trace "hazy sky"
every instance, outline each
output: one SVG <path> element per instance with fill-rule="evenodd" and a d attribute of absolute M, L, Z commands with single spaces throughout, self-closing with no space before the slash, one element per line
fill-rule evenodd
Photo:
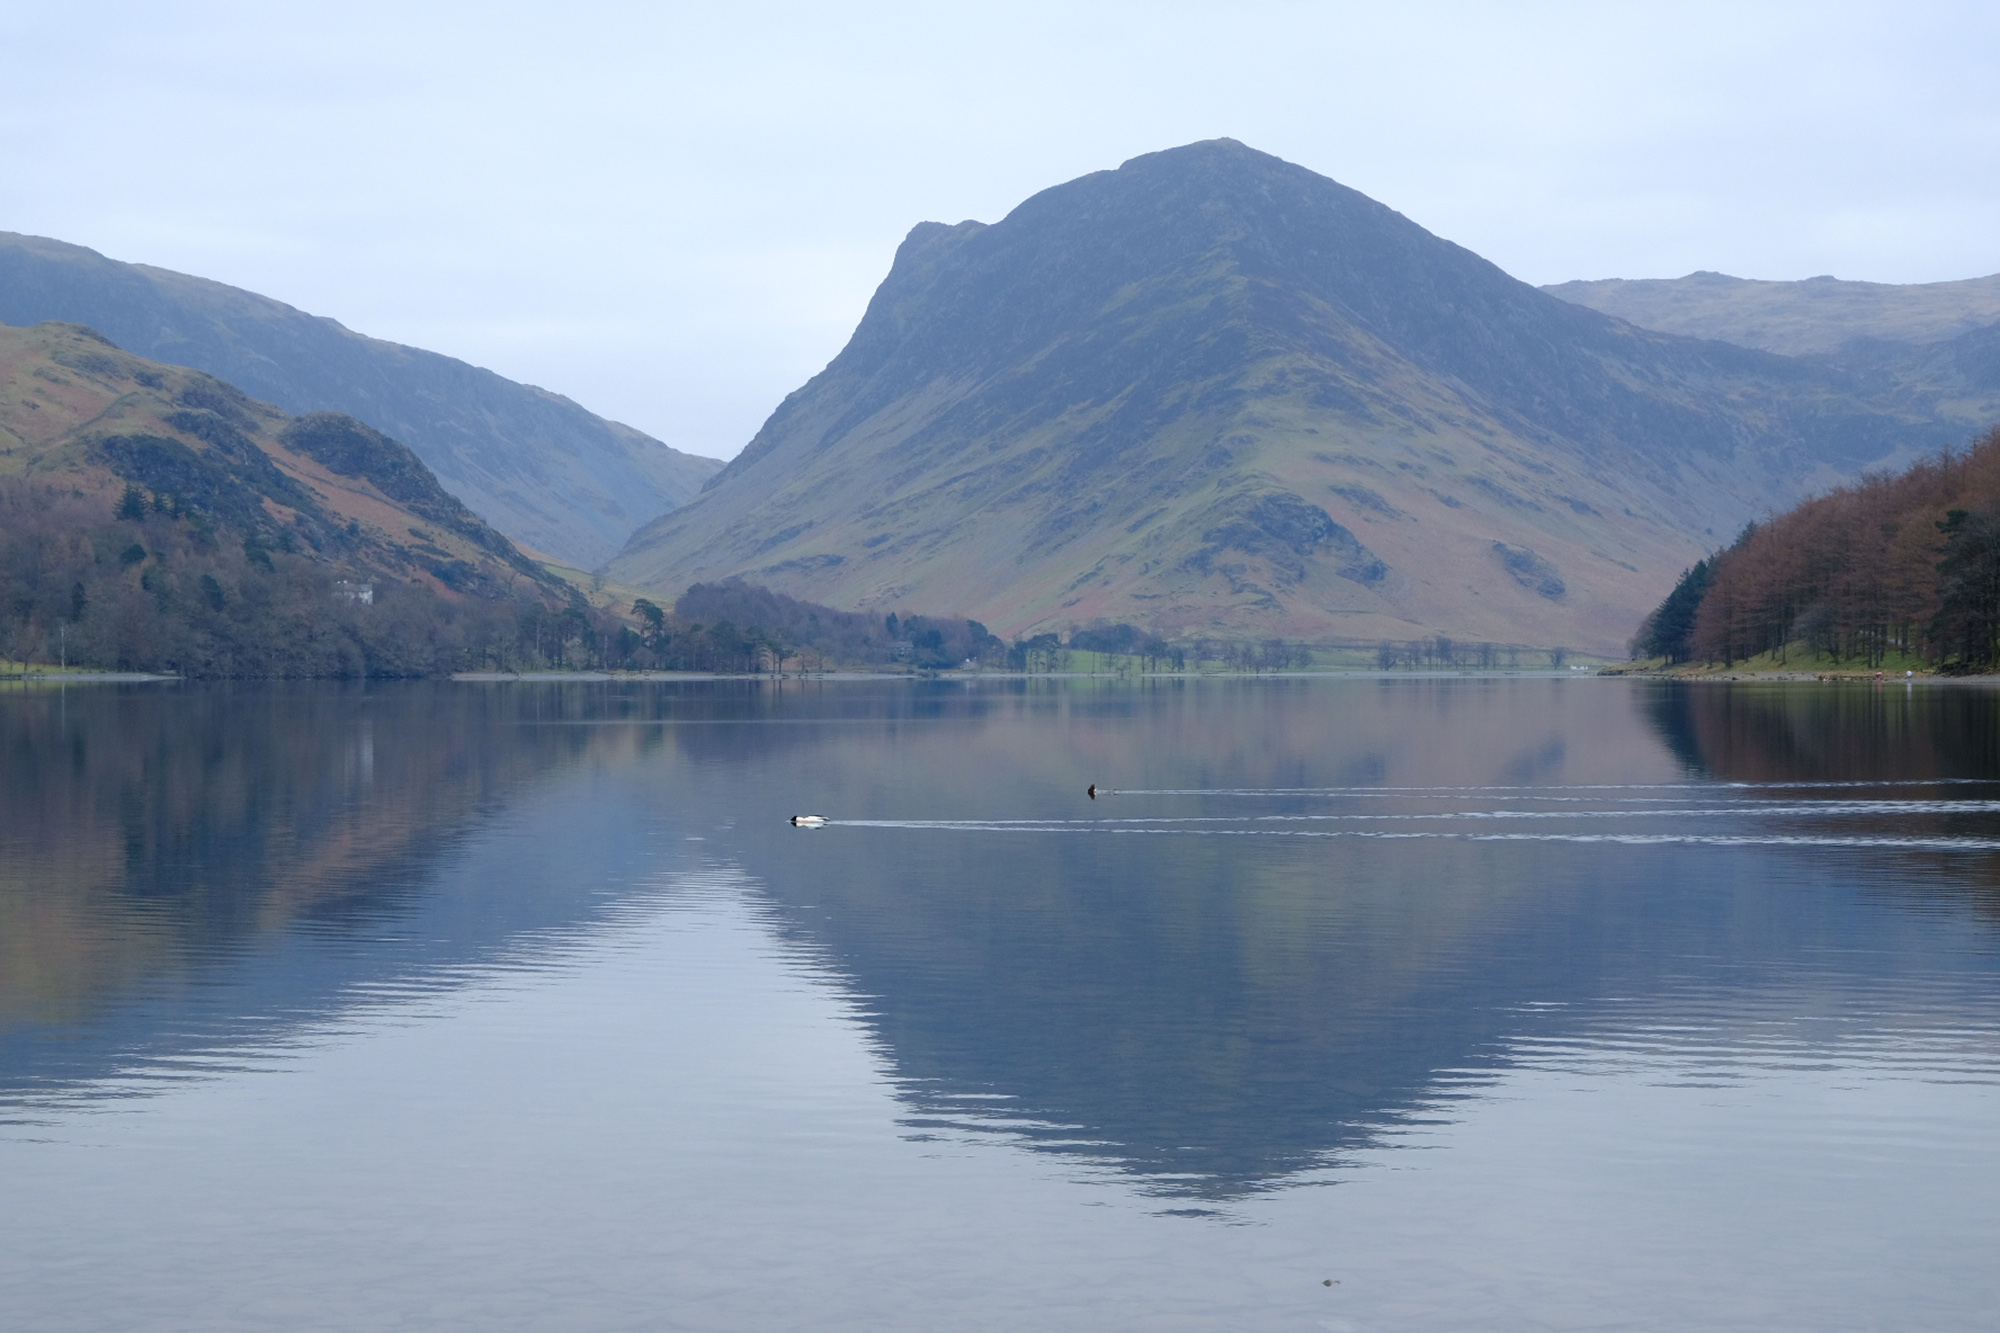
<path fill-rule="evenodd" d="M 996 219 L 1031 192 L 1146 151 L 1226 134 L 1354 186 L 1527 280 L 1678 275 L 1701 267 L 1754 277 L 1931 281 L 2000 272 L 2000 7 L 1989 4 L 1524 3 L 770 4 L 109 4 L 0 2 L 0 229 L 43 234 L 253 289 L 366 332 L 442 351 L 555 390 L 683 448 L 724 457 L 738 451 L 780 399 L 838 352 L 904 233 L 918 220 Z"/>

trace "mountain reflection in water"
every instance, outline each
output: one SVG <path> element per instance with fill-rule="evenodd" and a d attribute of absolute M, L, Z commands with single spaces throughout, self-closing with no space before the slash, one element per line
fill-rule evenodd
<path fill-rule="evenodd" d="M 1684 686 L 1615 680 L 1354 680 L 129 687 L 16 692 L 0 700 L 0 965 L 0 1118 L 36 1119 L 77 1098 L 158 1090 L 220 1052 L 252 1064 L 299 1027 L 388 994 L 453 984 L 474 967 L 558 957 L 614 904 L 658 891 L 664 873 L 696 863 L 740 868 L 766 897 L 772 929 L 857 997 L 914 1139 L 998 1137 L 1202 1206 L 1295 1183 L 1452 1110 L 1524 1058 L 1699 1012 L 1724 1029 L 1754 1014 L 1771 1060 L 1929 1022 L 1912 1004 L 1992 1006 L 1991 952 L 1939 953 L 1935 913 L 1882 909 L 1884 899 L 1992 918 L 2000 828 L 1995 696 L 1972 689 Z M 803 810 L 834 820 L 809 833 L 786 822 Z"/>
<path fill-rule="evenodd" d="M 1732 790 L 1696 779 L 1643 725 L 1679 694 L 1696 719 L 1729 705 L 1729 693 L 1604 682 L 1385 681 L 1267 683 L 1070 694 L 1048 699 L 1035 724 L 909 732 L 892 752 L 832 745 L 800 764 L 851 810 L 899 809 L 906 817 L 838 823 L 819 837 L 746 840 L 742 864 L 797 914 L 861 993 L 922 1134 L 1004 1131 L 1041 1149 L 1112 1162 L 1156 1192 L 1223 1199 L 1285 1183 L 1473 1096 L 1518 1050 L 1595 1029 L 1609 1003 L 1624 1022 L 1639 1015 L 1633 997 L 1682 998 L 1722 987 L 1766 1021 L 1793 1011 L 1767 993 L 1810 986 L 1813 1008 L 1792 1014 L 1806 1043 L 1879 1008 L 1873 981 L 1824 968 L 1830 953 L 1927 976 L 1938 966 L 1915 919 L 1902 933 L 1853 901 L 1895 883 L 1985 885 L 2000 847 L 2000 787 L 1876 786 L 1877 777 L 1919 771 L 1881 753 L 1813 776 L 1870 783 L 1866 788 Z M 1073 798 L 1087 776 L 1119 790 L 1089 806 Z M 1962 710 L 1989 697 L 1952 694 L 1953 727 L 1969 725 Z M 1819 895 L 1815 911 L 1794 910 L 1801 886 Z"/>
<path fill-rule="evenodd" d="M 585 765 L 630 765 L 665 742 L 658 732 L 613 733 L 542 724 L 598 711 L 569 690 L 484 691 L 436 685 L 264 685 L 19 687 L 0 695 L 0 767 L 8 800 L 0 804 L 0 1119 L 8 1100 L 125 1095 L 185 1076 L 201 1053 L 282 1043 L 287 1032 L 368 997 L 365 987 L 449 984 L 454 970 L 525 934 L 585 919 L 624 852 L 580 828 L 574 845 L 525 848 L 509 879 L 469 883 L 440 869 L 466 842 L 496 835 L 514 805 Z"/>

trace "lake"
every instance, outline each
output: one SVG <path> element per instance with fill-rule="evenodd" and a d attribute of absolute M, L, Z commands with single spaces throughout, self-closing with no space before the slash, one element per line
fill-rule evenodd
<path fill-rule="evenodd" d="M 2000 693 L 1956 684 L 1683 684 L 1639 679 L 1399 677 L 181 685 L 9 688 L 0 701 L 0 1303 L 8 1328 L 54 1330 L 1685 1330 L 1990 1329 L 2000 1283 Z"/>

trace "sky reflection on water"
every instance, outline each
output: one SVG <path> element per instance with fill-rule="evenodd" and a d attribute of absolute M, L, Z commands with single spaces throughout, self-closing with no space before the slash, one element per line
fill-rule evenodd
<path fill-rule="evenodd" d="M 0 1229 L 0 1297 L 43 1327 L 1083 1328 L 1978 1327 L 1992 1307 L 2000 1072 L 2000 774 L 1995 697 L 1968 689 L 1666 686 L 1648 682 L 1448 679 L 821 685 L 268 687 L 15 694 L 0 700 L 9 800 L 0 831 L 0 1162 L 20 1207 Z"/>

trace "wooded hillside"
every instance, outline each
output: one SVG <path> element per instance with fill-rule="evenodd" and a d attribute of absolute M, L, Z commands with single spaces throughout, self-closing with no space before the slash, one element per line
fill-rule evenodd
<path fill-rule="evenodd" d="M 45 324 L 29 329 L 0 328 L 0 661 L 212 676 L 414 676 L 502 662 L 562 663 L 593 628 L 579 595 L 449 494 L 409 448 L 354 419 L 330 412 L 292 418 L 207 375 L 134 357 L 78 325 Z"/>
<path fill-rule="evenodd" d="M 1766 654 L 1807 653 L 1875 668 L 1894 656 L 1926 660 L 1953 670 L 1981 669 L 2000 661 L 2000 428 L 1994 428 L 1963 452 L 1944 454 L 1894 475 L 1873 477 L 1807 501 L 1768 522 L 1751 526 L 1727 549 L 1694 566 L 1643 626 L 1633 645 L 1638 656 L 1731 663 Z"/>

